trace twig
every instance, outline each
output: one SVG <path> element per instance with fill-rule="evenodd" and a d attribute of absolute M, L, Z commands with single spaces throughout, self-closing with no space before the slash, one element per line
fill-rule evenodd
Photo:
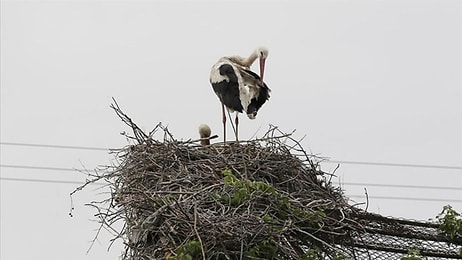
<path fill-rule="evenodd" d="M 202 259 L 205 260 L 206 258 L 204 249 L 202 240 L 200 236 L 198 231 L 197 230 L 197 207 L 198 206 L 194 205 L 194 229 L 197 237 L 199 241 L 201 247 Z"/>
<path fill-rule="evenodd" d="M 366 203 L 365 210 L 367 213 L 369 204 L 369 199 L 367 189 L 365 186 L 364 188 L 366 199 Z"/>

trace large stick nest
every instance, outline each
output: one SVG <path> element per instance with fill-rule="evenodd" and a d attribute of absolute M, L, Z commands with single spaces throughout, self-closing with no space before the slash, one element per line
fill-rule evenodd
<path fill-rule="evenodd" d="M 160 124 L 148 134 L 143 133 L 117 106 L 112 106 L 118 115 L 133 129 L 134 135 L 127 135 L 133 143 L 117 152 L 118 164 L 103 173 L 99 172 L 92 181 L 105 179 L 113 192 L 107 208 L 92 204 L 100 211 L 101 225 L 112 230 L 114 223 L 120 220 L 124 222 L 124 229 L 115 233 L 125 241 L 126 249 L 123 259 L 322 259 L 335 259 L 340 256 L 357 257 L 353 247 L 358 245 L 358 234 L 365 230 L 365 224 L 358 221 L 358 214 L 367 214 L 348 204 L 340 189 L 333 186 L 330 181 L 332 175 L 321 171 L 314 158 L 305 152 L 298 141 L 272 125 L 262 138 L 237 144 L 216 144 L 202 146 L 193 141 L 177 141 L 167 129 Z M 160 134 L 163 138 L 155 139 Z"/>
<path fill-rule="evenodd" d="M 125 209 L 125 216 L 131 256 L 150 256 L 157 258 L 167 255 L 175 255 L 183 253 L 198 257 L 202 255 L 210 259 L 237 259 L 241 256 L 250 257 L 286 256 L 293 259 L 300 258 L 308 248 L 315 244 L 319 247 L 325 247 L 325 242 L 345 233 L 338 230 L 343 226 L 339 204 L 345 204 L 340 191 L 333 188 L 325 181 L 323 173 L 316 170 L 311 160 L 307 156 L 304 161 L 292 155 L 290 151 L 295 149 L 282 144 L 282 138 L 268 138 L 277 131 L 273 127 L 262 140 L 226 146 L 221 145 L 202 147 L 170 140 L 162 142 L 153 141 L 129 147 L 121 156 L 122 163 L 115 173 L 117 177 L 113 196 L 117 204 Z M 200 250 L 191 252 L 191 242 L 197 240 Z"/>

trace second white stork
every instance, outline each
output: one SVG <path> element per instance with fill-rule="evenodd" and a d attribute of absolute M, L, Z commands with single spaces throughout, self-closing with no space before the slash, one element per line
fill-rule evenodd
<path fill-rule="evenodd" d="M 220 58 L 218 62 L 212 66 L 210 77 L 210 82 L 214 91 L 219 98 L 222 104 L 222 115 L 224 142 L 226 142 L 226 121 L 225 106 L 231 112 L 236 112 L 235 123 L 235 135 L 237 143 L 238 141 L 238 113 L 245 112 L 250 119 L 255 119 L 257 113 L 262 106 L 269 98 L 269 94 L 270 90 L 263 80 L 264 71 L 266 58 L 268 57 L 268 50 L 263 47 L 258 47 L 249 57 L 245 58 L 238 56 L 224 57 Z M 250 70 L 250 67 L 258 57 L 259 61 L 260 69 L 260 76 Z"/>

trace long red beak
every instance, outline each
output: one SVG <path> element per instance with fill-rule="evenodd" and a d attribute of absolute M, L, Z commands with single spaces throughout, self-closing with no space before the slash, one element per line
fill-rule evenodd
<path fill-rule="evenodd" d="M 260 58 L 260 78 L 261 82 L 263 82 L 264 72 L 265 67 L 265 63 L 266 59 L 264 58 Z"/>

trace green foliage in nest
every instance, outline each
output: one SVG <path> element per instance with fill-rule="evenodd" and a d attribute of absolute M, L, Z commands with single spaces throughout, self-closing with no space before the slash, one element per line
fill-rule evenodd
<path fill-rule="evenodd" d="M 199 241 L 193 240 L 192 240 L 179 248 L 175 251 L 176 255 L 171 255 L 166 257 L 167 260 L 188 260 L 199 259 L 201 255 L 201 246 Z"/>
<path fill-rule="evenodd" d="M 301 259 L 304 260 L 321 260 L 326 259 L 326 258 L 321 249 L 315 246 L 313 246 L 313 247 L 307 250 L 305 254 Z M 338 253 L 338 254 L 332 257 L 331 259 L 334 260 L 344 260 L 346 259 L 344 254 Z"/>
<path fill-rule="evenodd" d="M 277 258 L 278 252 L 278 248 L 277 244 L 274 240 L 274 239 L 270 237 L 270 238 L 262 240 L 256 245 L 249 249 L 247 256 L 248 258 L 253 259 L 273 259 Z"/>
<path fill-rule="evenodd" d="M 229 204 L 233 206 L 237 206 L 241 205 L 244 201 L 248 200 L 250 195 L 255 192 L 259 195 L 270 195 L 275 193 L 275 189 L 270 185 L 260 181 L 241 180 L 236 177 L 229 169 L 226 169 L 222 172 L 224 176 L 224 182 L 226 187 L 231 187 L 233 190 L 230 195 L 226 194 L 219 196 L 222 201 Z"/>
<path fill-rule="evenodd" d="M 322 251 L 318 248 L 317 247 L 313 247 L 308 250 L 302 258 L 304 260 L 320 260 L 321 254 Z"/>
<path fill-rule="evenodd" d="M 446 205 L 445 207 L 444 205 L 442 212 L 437 216 L 437 220 L 438 220 L 440 224 L 439 229 L 442 234 L 446 236 L 451 240 L 454 240 L 458 238 L 462 238 L 462 218 L 461 214 L 455 211 L 450 205 Z"/>
<path fill-rule="evenodd" d="M 315 210 L 307 210 L 293 205 L 287 195 L 283 195 L 276 191 L 274 187 L 269 184 L 260 181 L 242 180 L 235 176 L 229 168 L 222 171 L 225 185 L 233 190 L 228 194 L 215 194 L 222 202 L 227 203 L 235 207 L 240 206 L 251 198 L 251 196 L 267 196 L 270 201 L 275 203 L 274 212 L 267 212 L 263 215 L 263 219 L 266 223 L 271 224 L 275 227 L 280 226 L 281 229 L 283 223 L 278 222 L 276 219 L 287 221 L 288 220 L 294 220 L 298 222 L 314 228 L 319 228 L 323 225 L 323 221 L 326 216 L 322 208 Z"/>
<path fill-rule="evenodd" d="M 408 249 L 408 253 L 407 256 L 401 257 L 400 260 L 422 260 L 421 255 L 419 250 L 414 249 L 410 249 L 409 251 Z"/>

